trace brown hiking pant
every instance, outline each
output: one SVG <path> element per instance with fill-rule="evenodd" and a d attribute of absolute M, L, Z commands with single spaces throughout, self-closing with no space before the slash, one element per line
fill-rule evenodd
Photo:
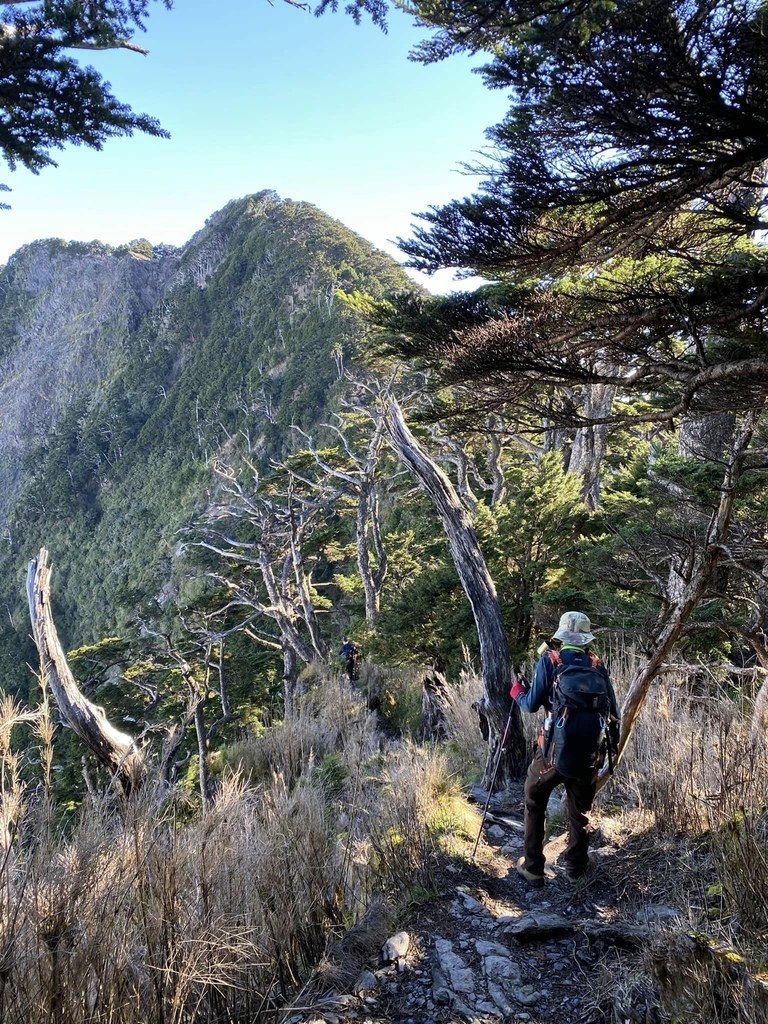
<path fill-rule="evenodd" d="M 545 862 L 543 851 L 546 811 L 549 798 L 555 787 L 562 782 L 565 786 L 567 797 L 568 843 L 564 856 L 566 870 L 572 875 L 580 875 L 586 871 L 588 863 L 589 823 L 588 815 L 595 797 L 597 783 L 566 778 L 553 769 L 548 770 L 539 750 L 529 767 L 524 787 L 524 830 L 525 868 L 534 873 L 543 875 Z"/>

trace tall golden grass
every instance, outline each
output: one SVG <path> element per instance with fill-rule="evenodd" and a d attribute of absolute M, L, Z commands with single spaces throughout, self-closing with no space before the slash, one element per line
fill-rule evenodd
<path fill-rule="evenodd" d="M 4 1024 L 159 1024 L 267 1022 L 279 1019 L 338 937 L 377 902 L 402 905 L 429 892 L 437 858 L 457 837 L 474 839 L 479 816 L 457 798 L 457 779 L 467 780 L 483 766 L 484 746 L 472 705 L 481 692 L 478 678 L 467 668 L 446 701 L 447 742 L 439 748 L 413 740 L 414 678 L 377 672 L 378 691 L 404 701 L 405 737 L 382 732 L 364 697 L 339 679 L 324 679 L 300 697 L 290 718 L 227 747 L 217 758 L 218 792 L 206 814 L 192 814 L 183 791 L 146 788 L 125 803 L 111 790 L 91 794 L 73 825 L 60 830 L 52 804 L 53 730 L 46 700 L 32 713 L 7 700 L 0 703 L 0 1016 Z M 715 672 L 663 675 L 649 696 L 623 763 L 603 801 L 625 806 L 628 821 L 651 842 L 673 838 L 682 857 L 694 850 L 702 869 L 685 877 L 696 893 L 670 893 L 670 899 L 705 909 L 690 921 L 715 944 L 739 952 L 751 963 L 768 929 L 768 784 L 765 745 L 749 743 L 750 696 Z M 674 974 L 685 981 L 684 994 L 670 994 L 693 1020 L 760 1022 L 757 976 L 746 967 L 735 981 L 693 955 Z M 621 650 L 612 659 L 619 693 L 633 670 L 633 653 Z M 752 1008 L 741 1015 L 723 1010 L 738 986 L 738 1006 Z M 525 716 L 532 739 L 536 720 Z"/>
<path fill-rule="evenodd" d="M 0 708 L 0 758 L 3 775 L 2 809 L 10 830 L 18 835 L 0 867 L 0 1020 L 7 1024 L 96 1022 L 100 1024 L 269 1021 L 291 998 L 320 959 L 329 940 L 362 913 L 375 896 L 406 900 L 413 886 L 428 887 L 434 852 L 428 823 L 433 790 L 442 786 L 440 756 L 403 743 L 388 752 L 362 697 L 334 681 L 303 696 L 294 718 L 228 749 L 216 800 L 207 814 L 191 819 L 182 794 L 147 788 L 125 804 L 112 794 L 87 801 L 75 826 L 65 833 L 54 830 L 45 789 L 50 779 L 50 729 L 46 715 L 27 716 L 9 701 Z M 11 738 L 16 728 L 32 723 L 39 740 L 42 783 L 36 795 L 22 786 Z"/>
<path fill-rule="evenodd" d="M 766 1024 L 768 1020 L 768 976 L 765 971 L 768 917 L 768 745 L 751 729 L 759 679 L 729 675 L 727 666 L 704 664 L 697 666 L 669 667 L 654 684 L 617 774 L 613 796 L 607 792 L 606 800 L 615 800 L 617 793 L 636 809 L 633 826 L 647 836 L 650 858 L 658 841 L 658 863 L 669 862 L 660 872 L 670 887 L 668 902 L 688 910 L 686 923 L 649 950 L 649 963 L 673 1018 L 722 1024 Z M 621 694 L 636 668 L 635 652 L 619 650 L 615 659 L 617 688 Z"/>

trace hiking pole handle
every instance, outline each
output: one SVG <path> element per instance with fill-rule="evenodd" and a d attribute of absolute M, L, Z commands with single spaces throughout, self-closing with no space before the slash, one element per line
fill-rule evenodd
<path fill-rule="evenodd" d="M 501 759 L 511 725 L 512 716 L 515 705 L 512 703 L 503 736 L 499 749 L 490 786 L 481 821 L 479 830 L 470 860 L 474 860 L 476 854 L 482 830 L 487 814 L 493 792 L 493 788 L 495 783 Z"/>

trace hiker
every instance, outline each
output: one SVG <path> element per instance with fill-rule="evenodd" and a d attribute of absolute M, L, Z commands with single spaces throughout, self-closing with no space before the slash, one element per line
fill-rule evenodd
<path fill-rule="evenodd" d="M 576 610 L 562 614 L 551 644 L 546 646 L 536 666 L 531 686 L 519 672 L 510 693 L 522 711 L 534 713 L 544 706 L 547 713 L 539 735 L 536 752 L 527 774 L 524 787 L 524 855 L 516 864 L 517 873 L 536 888 L 544 885 L 544 852 L 545 818 L 549 797 L 557 784 L 564 783 L 567 798 L 568 843 L 564 856 L 566 875 L 572 882 L 582 879 L 588 870 L 589 819 L 603 760 L 607 755 L 609 771 L 618 746 L 619 714 L 614 692 L 607 670 L 600 659 L 588 649 L 594 638 L 588 616 Z"/>
<path fill-rule="evenodd" d="M 345 666 L 350 682 L 355 681 L 356 671 L 356 665 L 358 653 L 358 648 L 351 641 L 346 635 L 343 639 L 343 643 L 337 654 L 345 660 Z"/>

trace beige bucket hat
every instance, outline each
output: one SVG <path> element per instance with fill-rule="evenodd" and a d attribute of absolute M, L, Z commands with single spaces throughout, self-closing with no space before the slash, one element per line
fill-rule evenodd
<path fill-rule="evenodd" d="M 593 634 L 590 619 L 586 614 L 580 611 L 567 611 L 561 615 L 557 631 L 553 635 L 553 639 L 557 639 L 563 643 L 581 647 L 586 646 L 595 639 Z"/>

